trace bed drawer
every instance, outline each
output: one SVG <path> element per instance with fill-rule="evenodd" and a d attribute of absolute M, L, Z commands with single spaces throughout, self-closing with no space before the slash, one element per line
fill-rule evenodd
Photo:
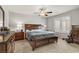
<path fill-rule="evenodd" d="M 46 39 L 42 39 L 44 40 L 36 40 L 36 46 L 40 46 L 48 43 L 48 40 Z"/>
<path fill-rule="evenodd" d="M 58 41 L 58 37 L 53 37 L 49 39 L 49 43 L 53 43 Z"/>

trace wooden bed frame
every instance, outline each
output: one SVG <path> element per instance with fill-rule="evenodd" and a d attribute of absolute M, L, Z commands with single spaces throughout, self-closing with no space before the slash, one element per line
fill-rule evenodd
<path fill-rule="evenodd" d="M 51 38 L 46 38 L 38 40 L 33 38 L 32 40 L 28 40 L 31 46 L 33 51 L 34 51 L 34 49 L 40 46 L 42 46 L 46 44 L 53 43 L 58 41 L 58 37 L 49 37 Z M 25 24 L 25 38 L 27 34 L 26 35 L 26 30 L 38 29 L 39 26 L 43 26 L 40 24 Z"/>

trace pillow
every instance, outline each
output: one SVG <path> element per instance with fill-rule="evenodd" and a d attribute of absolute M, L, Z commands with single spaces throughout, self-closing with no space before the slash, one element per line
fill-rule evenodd
<path fill-rule="evenodd" d="M 32 32 L 30 30 L 26 30 L 26 32 Z"/>
<path fill-rule="evenodd" d="M 30 30 L 33 31 L 44 31 L 44 29 L 33 29 L 35 30 Z"/>
<path fill-rule="evenodd" d="M 38 30 L 26 30 L 26 32 L 38 32 Z"/>

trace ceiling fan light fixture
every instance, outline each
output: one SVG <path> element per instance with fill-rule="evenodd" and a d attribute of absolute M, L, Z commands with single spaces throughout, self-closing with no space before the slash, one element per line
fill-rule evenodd
<path fill-rule="evenodd" d="M 43 11 L 41 11 L 40 14 L 40 16 L 45 16 L 45 12 Z"/>

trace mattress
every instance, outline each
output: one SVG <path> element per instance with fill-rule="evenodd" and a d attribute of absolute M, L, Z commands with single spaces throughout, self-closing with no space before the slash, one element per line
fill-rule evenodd
<path fill-rule="evenodd" d="M 27 36 L 28 40 L 31 40 L 38 39 L 36 40 L 41 39 L 53 37 L 57 37 L 57 34 L 55 32 L 47 31 L 30 31 L 32 32 L 27 32 Z"/>

